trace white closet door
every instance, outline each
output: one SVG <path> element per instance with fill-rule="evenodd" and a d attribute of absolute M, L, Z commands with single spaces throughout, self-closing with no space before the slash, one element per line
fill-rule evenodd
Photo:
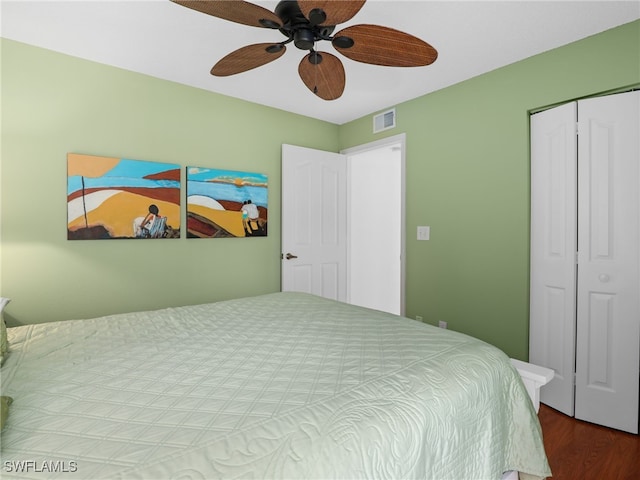
<path fill-rule="evenodd" d="M 575 417 L 633 433 L 638 433 L 638 398 L 640 315 L 640 195 L 640 91 L 580 101 L 578 106 L 579 122 L 578 209 L 579 246 L 578 269 L 576 379 L 576 396 Z"/>
<path fill-rule="evenodd" d="M 576 104 L 572 103 L 533 115 L 531 119 L 531 266 L 530 289 L 530 333 L 529 362 L 554 369 L 555 377 L 541 390 L 541 401 L 573 417 L 574 408 L 576 263 L 575 259 L 577 239 L 576 210 Z"/>

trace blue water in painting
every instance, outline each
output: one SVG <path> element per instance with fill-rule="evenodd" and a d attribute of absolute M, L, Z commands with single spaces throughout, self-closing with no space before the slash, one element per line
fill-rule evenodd
<path fill-rule="evenodd" d="M 250 172 L 237 171 L 233 170 L 213 169 L 197 167 L 187 167 L 187 179 L 194 181 L 210 181 L 214 179 L 232 179 L 239 178 L 252 183 L 259 184 L 267 184 L 267 176 L 263 174 Z"/>
<path fill-rule="evenodd" d="M 239 187 L 232 184 L 216 183 L 192 181 L 187 181 L 187 195 L 202 195 L 217 200 L 228 200 L 242 203 L 247 200 L 251 200 L 255 204 L 267 208 L 267 188 L 263 187 L 249 186 L 247 185 Z"/>
<path fill-rule="evenodd" d="M 200 168 L 196 167 L 187 167 L 187 196 L 196 195 L 202 195 L 217 200 L 227 200 L 242 203 L 248 200 L 259 206 L 267 208 L 268 192 L 268 179 L 266 175 L 258 173 L 229 170 Z M 238 186 L 233 183 L 237 178 L 248 184 Z"/>
<path fill-rule="evenodd" d="M 152 180 L 140 178 L 124 177 L 100 177 L 98 178 L 84 177 L 84 185 L 86 189 L 94 188 L 127 187 L 160 188 L 180 188 L 180 182 L 168 180 Z M 68 195 L 82 188 L 82 176 L 68 177 Z"/>
<path fill-rule="evenodd" d="M 161 180 L 145 179 L 143 177 L 170 170 L 174 170 L 181 167 L 176 164 L 171 164 L 155 162 L 122 159 L 112 169 L 100 177 L 84 177 L 84 185 L 86 189 L 95 188 L 126 187 L 159 188 L 180 188 L 180 182 L 171 180 Z M 68 179 L 68 195 L 82 188 L 82 176 L 70 176 Z"/>
<path fill-rule="evenodd" d="M 268 180 L 266 175 L 258 173 L 194 167 L 187 167 L 187 195 L 201 195 L 217 200 L 227 200 L 242 203 L 248 200 L 257 205 L 267 208 L 268 204 Z M 180 189 L 180 182 L 172 180 L 160 180 L 146 179 L 142 177 L 180 168 L 179 165 L 155 162 L 121 159 L 117 165 L 102 176 L 96 177 L 68 176 L 68 196 L 81 189 L 84 178 L 84 189 L 131 188 L 135 187 L 148 188 L 175 188 Z M 237 179 L 247 184 L 239 186 L 234 183 Z"/>

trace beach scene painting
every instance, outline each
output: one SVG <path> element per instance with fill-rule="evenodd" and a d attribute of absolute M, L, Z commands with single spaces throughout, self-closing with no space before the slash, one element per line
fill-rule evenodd
<path fill-rule="evenodd" d="M 268 178 L 266 174 L 239 171 L 196 167 L 187 167 L 187 238 L 219 238 L 262 237 L 267 236 L 268 216 Z"/>
<path fill-rule="evenodd" d="M 181 221 L 180 192 L 181 167 L 177 164 L 155 162 L 69 153 L 67 157 L 67 184 L 68 240 L 121 239 L 146 239 L 179 238 Z"/>

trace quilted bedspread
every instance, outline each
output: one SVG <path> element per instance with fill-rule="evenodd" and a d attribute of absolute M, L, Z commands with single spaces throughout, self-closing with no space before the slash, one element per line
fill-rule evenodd
<path fill-rule="evenodd" d="M 278 293 L 217 303 L 9 328 L 9 354 L 2 370 L 2 393 L 14 399 L 2 439 L 1 478 L 146 479 L 280 478 L 295 479 L 422 479 L 445 480 L 500 479 L 504 471 L 517 470 L 542 477 L 550 474 L 542 442 L 539 423 L 523 384 L 503 352 L 474 338 L 407 319 L 306 294 Z"/>

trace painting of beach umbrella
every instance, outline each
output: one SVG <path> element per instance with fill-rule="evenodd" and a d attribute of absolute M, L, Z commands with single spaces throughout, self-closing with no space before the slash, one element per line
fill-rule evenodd
<path fill-rule="evenodd" d="M 77 154 L 69 153 L 67 157 L 67 184 L 68 240 L 95 239 L 132 239 L 180 238 L 180 166 L 176 164 Z"/>
<path fill-rule="evenodd" d="M 187 167 L 187 238 L 267 237 L 268 213 L 268 177 L 264 174 L 229 170 Z"/>

